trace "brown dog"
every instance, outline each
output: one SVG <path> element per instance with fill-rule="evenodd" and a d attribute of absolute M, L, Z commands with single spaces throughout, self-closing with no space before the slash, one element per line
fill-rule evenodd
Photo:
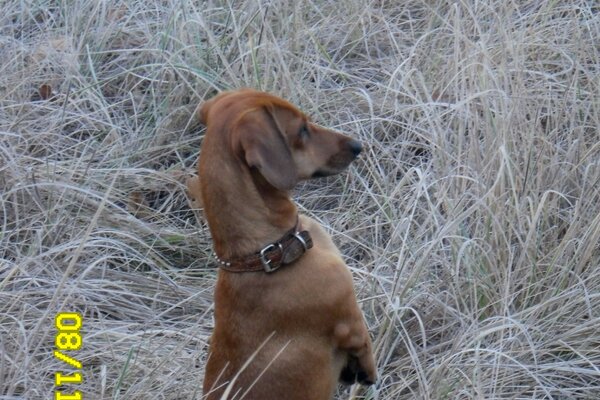
<path fill-rule="evenodd" d="M 313 220 L 305 216 L 298 217 L 297 210 L 288 193 L 300 180 L 339 173 L 353 161 L 361 150 L 361 143 L 312 123 L 304 114 L 284 100 L 266 93 L 245 89 L 222 93 L 202 105 L 199 112 L 200 119 L 207 127 L 199 163 L 199 180 L 188 186 L 193 197 L 200 196 L 214 243 L 215 252 L 221 264 L 215 291 L 215 324 L 204 381 L 204 392 L 207 399 L 288 400 L 330 400 L 338 380 L 371 384 L 377 379 L 370 338 L 355 296 L 351 274 L 328 234 Z"/>

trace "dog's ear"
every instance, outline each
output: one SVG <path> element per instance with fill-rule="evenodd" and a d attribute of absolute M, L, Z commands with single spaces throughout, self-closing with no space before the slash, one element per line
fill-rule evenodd
<path fill-rule="evenodd" d="M 283 123 L 278 115 L 277 110 L 269 105 L 247 112 L 236 125 L 237 134 L 244 153 L 246 163 L 251 167 L 257 168 L 263 177 L 274 187 L 281 190 L 290 190 L 298 183 L 298 174 L 284 130 Z"/>

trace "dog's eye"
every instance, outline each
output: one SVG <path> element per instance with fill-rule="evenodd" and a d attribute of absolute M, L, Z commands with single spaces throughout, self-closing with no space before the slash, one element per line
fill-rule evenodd
<path fill-rule="evenodd" d="M 310 134 L 308 127 L 306 124 L 303 124 L 300 129 L 298 135 L 300 139 L 302 139 L 307 138 Z"/>

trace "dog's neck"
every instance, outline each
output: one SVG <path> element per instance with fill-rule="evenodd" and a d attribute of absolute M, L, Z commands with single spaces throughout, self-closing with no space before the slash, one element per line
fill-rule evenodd
<path fill-rule="evenodd" d="M 206 176 L 201 176 L 202 196 L 206 218 L 211 232 L 215 251 L 219 258 L 223 260 L 228 260 L 247 256 L 260 250 L 267 245 L 278 240 L 297 222 L 297 209 L 290 197 L 288 192 L 275 189 L 258 172 L 239 165 L 235 168 L 226 170 L 220 169 L 206 172 Z"/>

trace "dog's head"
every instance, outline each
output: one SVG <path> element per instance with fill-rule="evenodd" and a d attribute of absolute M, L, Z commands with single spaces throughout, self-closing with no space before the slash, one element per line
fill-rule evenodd
<path fill-rule="evenodd" d="M 203 104 L 198 112 L 201 122 L 207 126 L 207 135 L 227 135 L 227 143 L 231 152 L 249 167 L 257 169 L 267 182 L 277 189 L 288 190 L 294 187 L 299 180 L 336 174 L 344 170 L 358 155 L 362 149 L 361 143 L 340 133 L 322 127 L 310 121 L 308 117 L 291 104 L 280 98 L 266 93 L 248 89 L 222 93 Z"/>

